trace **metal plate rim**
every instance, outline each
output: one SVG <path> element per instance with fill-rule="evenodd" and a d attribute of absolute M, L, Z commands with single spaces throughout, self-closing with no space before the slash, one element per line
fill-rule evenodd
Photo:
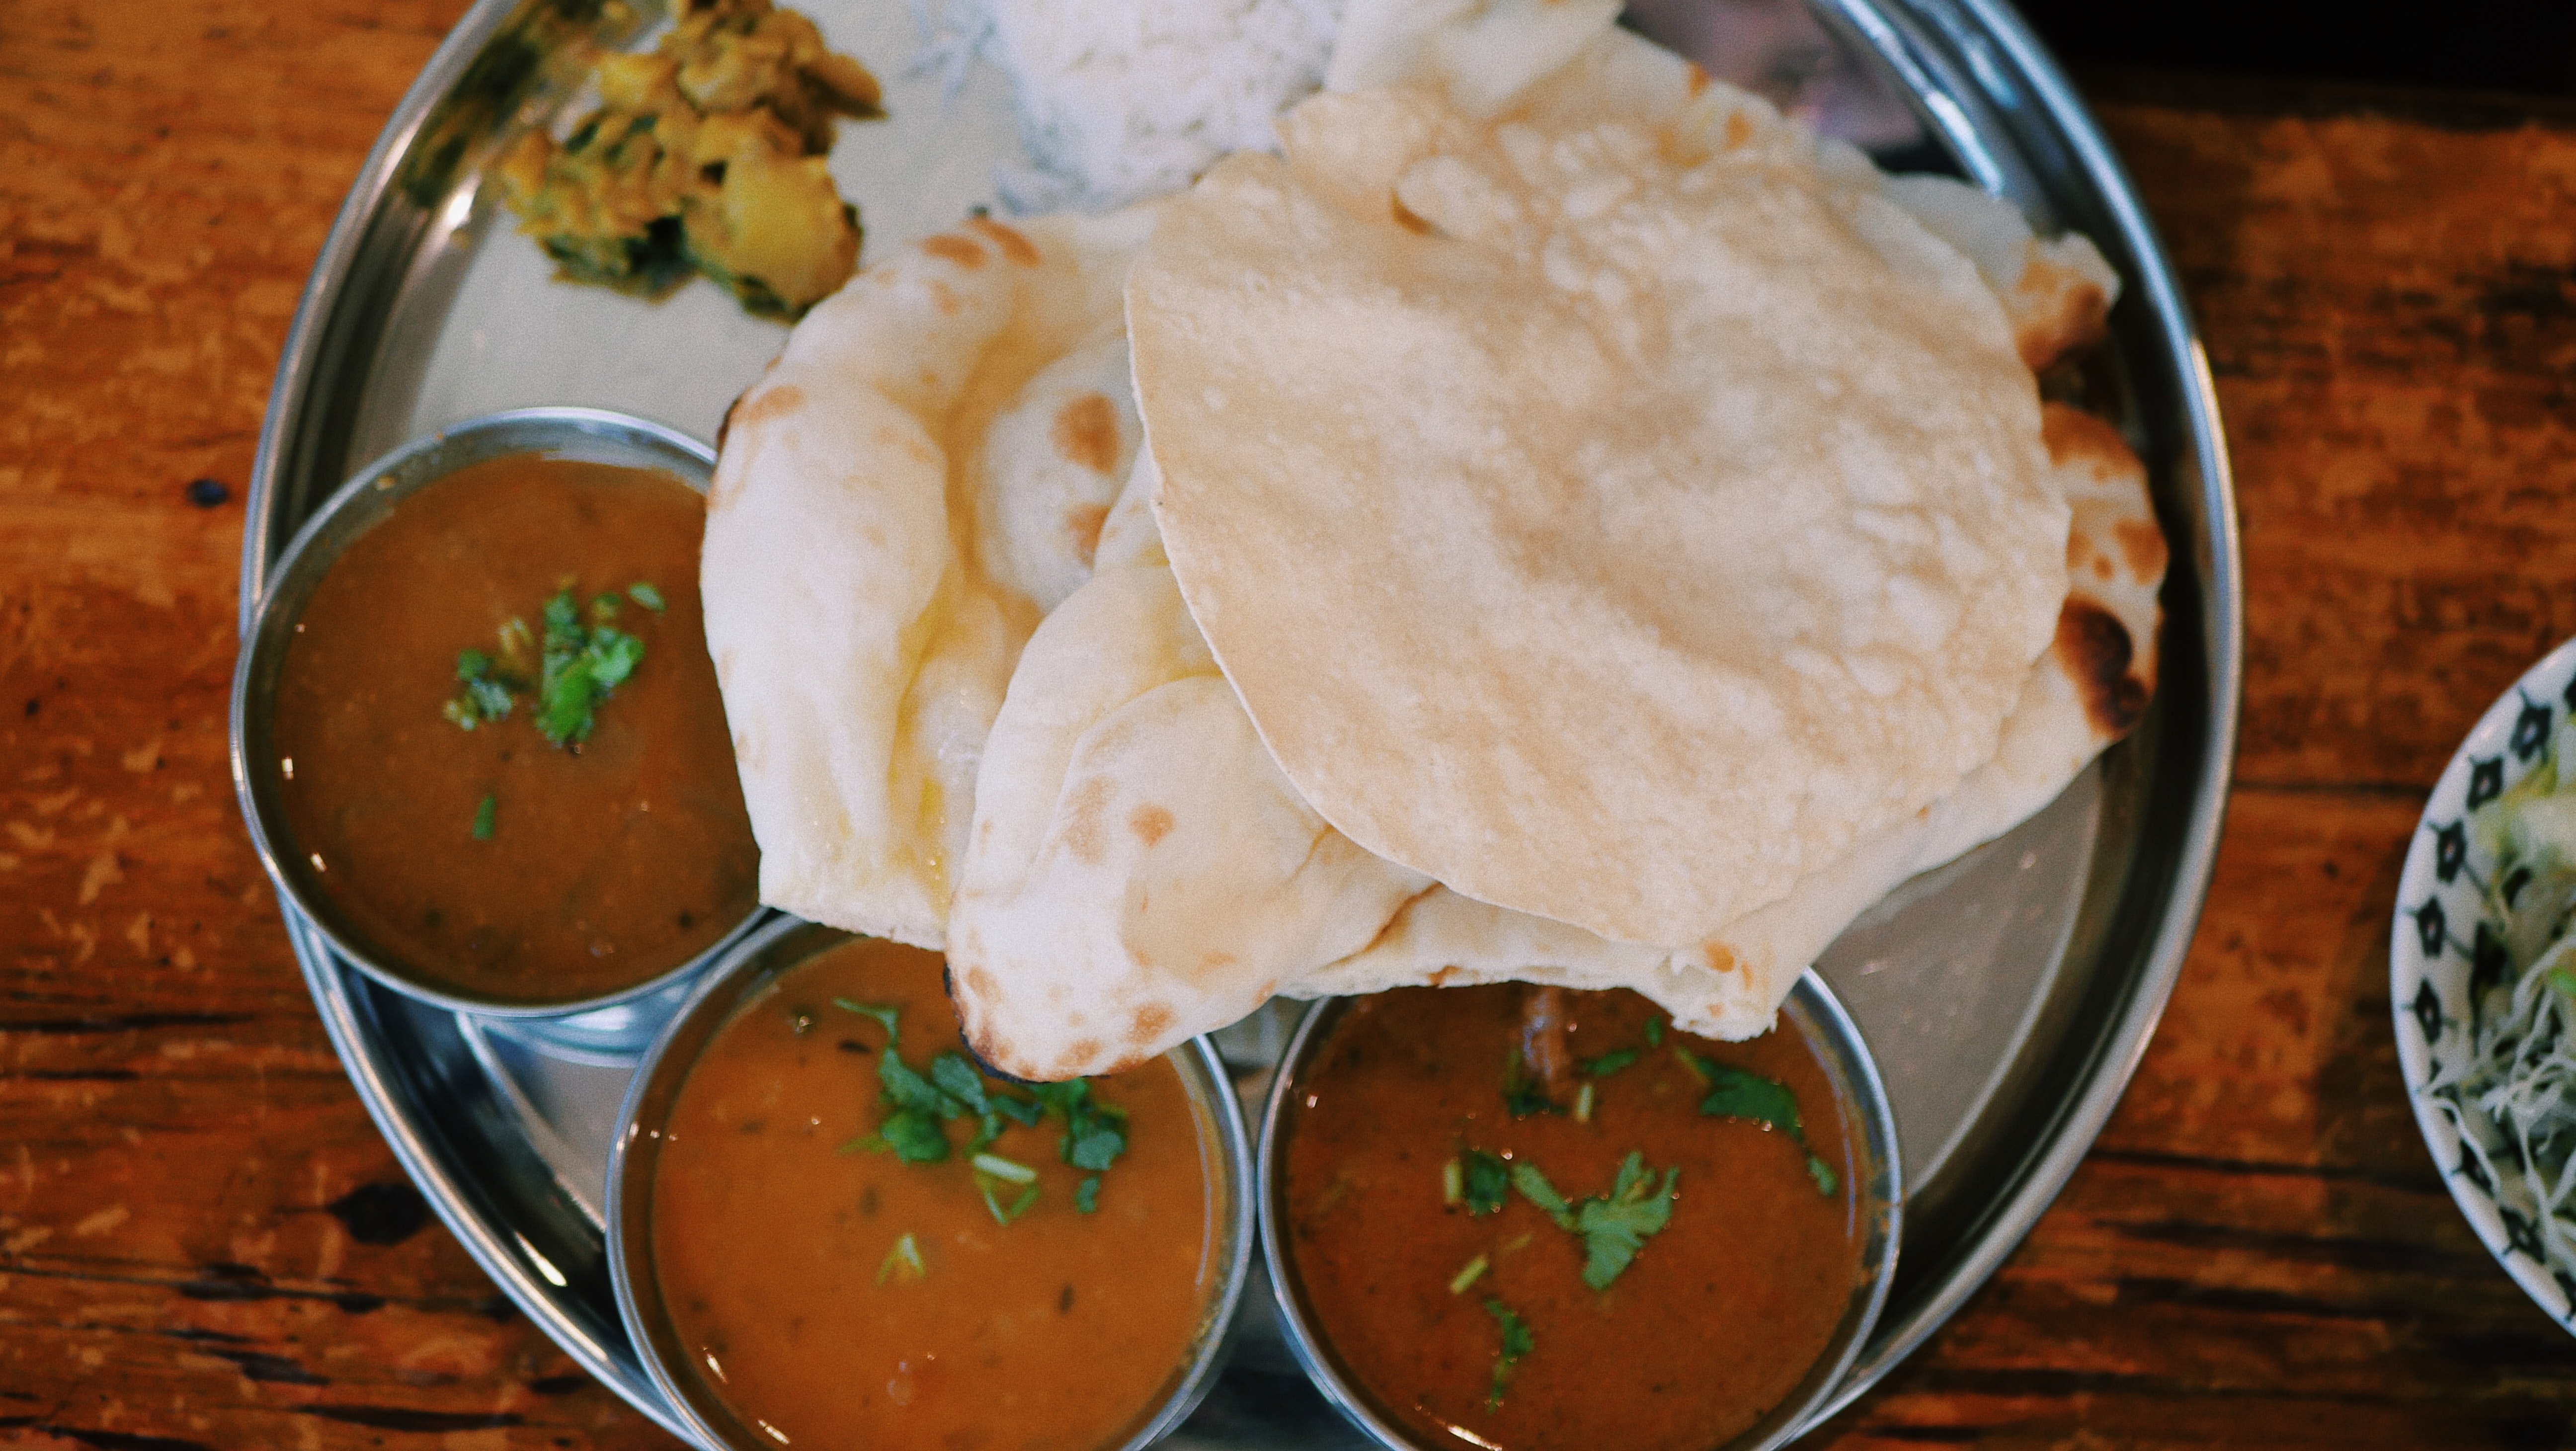
<path fill-rule="evenodd" d="M 2232 483 L 2208 361 L 2160 242 L 2105 138 L 2052 60 L 2004 0 L 1817 0 L 1821 6 L 1895 25 L 1905 42 L 1957 72 L 2008 63 L 2060 140 L 2072 147 L 2133 254 L 2135 295 L 2153 315 L 2157 340 L 2172 361 L 2200 517 L 2200 612 L 2207 698 L 2196 722 L 2203 755 L 2151 942 L 2130 973 L 2124 1000 L 2092 1044 L 2080 1094 L 2061 1109 L 1977 1221 L 1968 1250 L 1943 1266 L 1940 1285 L 1908 1312 L 1883 1321 L 1826 1414 L 1849 1406 L 1949 1319 L 2015 1248 L 2069 1179 L 2125 1091 L 2175 985 L 2207 892 L 2231 776 L 2241 698 L 2242 582 Z M 275 528 L 288 465 L 301 441 L 332 328 L 403 159 L 433 108 L 524 0 L 476 0 L 407 91 L 351 185 L 295 311 L 264 416 L 246 500 L 239 624 L 247 632 L 276 551 Z M 337 961 L 283 901 L 289 937 L 325 1025 L 361 1099 L 408 1173 L 426 1189 L 440 1217 L 497 1284 L 583 1367 L 664 1428 L 685 1435 L 640 1372 L 587 1333 L 554 1302 L 552 1286 L 476 1215 L 458 1179 L 444 1170 L 388 1079 L 383 1044 L 370 1038 L 355 1000 L 368 986 Z M 1952 39 L 1963 33 L 2000 47 L 2000 55 L 1944 56 L 1923 32 L 1926 25 Z"/>

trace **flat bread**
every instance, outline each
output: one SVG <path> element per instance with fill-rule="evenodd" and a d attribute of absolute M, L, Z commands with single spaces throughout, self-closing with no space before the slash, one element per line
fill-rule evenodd
<path fill-rule="evenodd" d="M 2054 640 L 2025 680 L 1996 755 L 1924 812 L 1864 839 L 1832 866 L 1802 878 L 1780 900 L 1753 911 L 1703 942 L 1665 951 L 1610 942 L 1545 919 L 1497 909 L 1438 887 L 1407 904 L 1364 952 L 1318 969 L 1281 989 L 1303 997 L 1365 992 L 1403 985 L 1524 980 L 1583 987 L 1628 986 L 1658 1001 L 1686 1031 L 1732 1040 L 1764 1033 L 1797 978 L 1854 919 L 1903 881 L 2001 835 L 2051 801 L 2103 750 L 2135 726 L 2154 690 L 2167 550 L 2152 509 L 2144 466 L 2110 425 L 2066 405 L 2050 404 L 2045 419 L 2052 480 L 2071 505 L 2070 585 Z"/>
<path fill-rule="evenodd" d="M 1293 975 L 1362 950 L 1401 904 L 1430 883 L 1360 849 L 1314 814 L 1270 759 L 1184 608 L 1168 567 L 1152 557 L 1148 533 L 1137 533 L 1127 558 L 1101 568 L 1040 626 L 1026 648 L 983 752 L 978 807 L 946 939 L 952 989 L 969 1043 L 987 1065 L 1022 1078 L 1053 1079 L 1120 1070 L 1249 1013 Z"/>
<path fill-rule="evenodd" d="M 944 942 L 953 862 L 965 843 L 980 753 L 1020 649 L 1044 608 L 1075 586 L 1138 441 L 1120 334 L 1120 283 L 1154 216 L 1143 210 L 1098 219 L 1048 218 L 1012 228 L 981 220 L 917 244 L 870 268 L 806 316 L 768 372 L 729 412 L 710 498 L 701 574 L 708 643 L 727 705 L 747 808 L 761 851 L 761 901 L 811 919 L 932 949 Z"/>
<path fill-rule="evenodd" d="M 1157 482 L 1149 453 L 1116 508 L 1097 574 L 1032 640 L 987 750 L 975 838 L 951 923 L 953 986 L 972 1046 L 992 1066 L 1032 1079 L 1114 1070 L 1239 1017 L 1272 993 L 1311 997 L 1513 980 L 1587 989 L 1630 987 L 1659 1003 L 1685 1031 L 1734 1040 L 1766 1032 L 1794 981 L 1850 922 L 1900 882 L 2006 831 L 2057 795 L 2101 750 L 2134 726 L 2154 686 L 2164 552 L 2141 464 L 2107 423 L 2054 403 L 2045 418 L 2051 482 L 2071 504 L 2070 587 L 2054 643 L 2033 667 L 2003 728 L 2004 749 L 1929 809 L 1874 836 L 1704 942 L 1671 948 L 1614 942 L 1569 924 L 1480 902 L 1360 850 L 1307 807 L 1262 747 L 1180 603 L 1148 514 L 1134 506 Z"/>
<path fill-rule="evenodd" d="M 1129 276 L 1128 316 L 1140 411 L 1164 480 L 1153 502 L 1182 595 L 1277 761 L 1317 812 L 1366 848 L 1474 898 L 1638 945 L 1700 941 L 1948 793 L 1987 758 L 2065 598 L 2066 503 L 2047 483 L 2036 390 L 1996 298 L 1971 264 L 1886 198 L 1798 160 L 1813 144 L 1776 115 L 1738 106 L 1742 144 L 1676 162 L 1654 129 L 1613 119 L 1565 130 L 1437 116 L 1412 129 L 1435 148 L 1394 168 L 1393 192 L 1354 211 L 1342 158 L 1372 143 L 1308 147 L 1319 127 L 1290 117 L 1287 159 L 1234 157 L 1179 200 Z"/>

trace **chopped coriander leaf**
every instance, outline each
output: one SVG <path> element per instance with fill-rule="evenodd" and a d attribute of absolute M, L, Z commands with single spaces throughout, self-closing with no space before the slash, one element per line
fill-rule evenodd
<path fill-rule="evenodd" d="M 1088 1214 L 1096 1211 L 1101 1176 L 1097 1172 L 1084 1178 L 1077 1187 L 1075 1194 L 1075 1206 L 1079 1212 Z"/>
<path fill-rule="evenodd" d="M 1824 1161 L 1813 1153 L 1808 1153 L 1806 1166 L 1820 1193 L 1827 1196 L 1833 1195 L 1838 1187 L 1838 1177 Z"/>
<path fill-rule="evenodd" d="M 604 593 L 594 598 L 590 606 L 590 615 L 595 623 L 604 624 L 611 622 L 616 618 L 622 606 L 622 602 L 617 595 Z"/>
<path fill-rule="evenodd" d="M 935 1055 L 931 1065 L 931 1078 L 936 1086 L 971 1112 L 980 1115 L 991 1112 L 981 1076 L 961 1052 L 951 1050 Z"/>
<path fill-rule="evenodd" d="M 1025 1127 L 1035 1127 L 1043 1116 L 1044 1110 L 1040 1105 L 1004 1091 L 988 1090 L 988 1101 L 996 1111 Z"/>
<path fill-rule="evenodd" d="M 1582 1279 L 1595 1291 L 1605 1290 L 1633 1260 L 1644 1239 L 1664 1229 L 1669 1221 L 1678 1168 L 1667 1168 L 1660 1190 L 1655 1187 L 1653 1174 L 1643 1166 L 1642 1152 L 1631 1152 L 1622 1164 L 1609 1196 L 1584 1200 L 1576 1211 L 1574 1229 L 1584 1237 L 1587 1257 Z"/>
<path fill-rule="evenodd" d="M 1575 1226 L 1572 1212 L 1564 1199 L 1536 1166 L 1525 1159 L 1511 1164 L 1510 1181 L 1523 1197 L 1540 1209 L 1563 1228 L 1573 1230 Z"/>
<path fill-rule="evenodd" d="M 483 679 L 490 670 L 490 658 L 477 650 L 467 649 L 459 652 L 458 659 L 457 676 L 460 681 L 471 682 Z"/>
<path fill-rule="evenodd" d="M 1040 1196 L 1039 1185 L 1029 1183 L 1007 1208 L 1000 1202 L 995 1189 L 996 1184 L 1007 1182 L 992 1176 L 979 1173 L 976 1177 L 976 1184 L 983 1201 L 997 1223 L 1007 1226 L 1034 1207 Z"/>
<path fill-rule="evenodd" d="M 1040 1196 L 1039 1186 L 1033 1183 L 1027 1186 L 1014 1202 L 1008 1211 L 1010 1219 L 1014 1220 L 1024 1215 L 1037 1204 Z"/>
<path fill-rule="evenodd" d="M 1515 1118 L 1527 1117 L 1534 1114 L 1561 1112 L 1559 1108 L 1547 1095 L 1544 1083 L 1531 1075 L 1521 1054 L 1516 1048 L 1507 1060 L 1503 1089 L 1503 1097 L 1508 1112 Z"/>
<path fill-rule="evenodd" d="M 950 1148 L 945 1133 L 936 1117 L 917 1109 L 905 1108 L 888 1115 L 879 1125 L 877 1138 L 902 1161 L 915 1164 L 940 1162 L 949 1158 Z"/>
<path fill-rule="evenodd" d="M 483 797 L 476 810 L 471 829 L 472 838 L 477 841 L 488 841 L 494 833 L 496 813 L 496 797 L 488 793 Z"/>
<path fill-rule="evenodd" d="M 1649 1018 L 1644 1027 L 1643 1033 L 1647 1044 L 1651 1047 L 1661 1045 L 1664 1034 L 1664 1020 L 1660 1016 Z"/>
<path fill-rule="evenodd" d="M 637 582 L 629 586 L 626 592 L 629 598 L 646 609 L 659 613 L 666 608 L 664 598 L 650 582 Z"/>
<path fill-rule="evenodd" d="M 1794 1096 L 1782 1083 L 1735 1068 L 1712 1064 L 1707 1079 L 1712 1089 L 1699 1106 L 1702 1115 L 1732 1117 L 1756 1122 L 1768 1129 L 1778 1129 L 1803 1142 L 1802 1128 Z"/>
<path fill-rule="evenodd" d="M 913 1232 L 906 1232 L 899 1237 L 881 1263 L 876 1275 L 876 1283 L 882 1287 L 891 1276 L 899 1275 L 916 1280 L 926 1277 L 926 1264 Z"/>
<path fill-rule="evenodd" d="M 1586 1076 L 1593 1078 L 1605 1078 L 1635 1063 L 1643 1055 L 1640 1049 L 1628 1048 L 1613 1051 L 1585 1061 L 1582 1065 L 1582 1070 Z"/>
<path fill-rule="evenodd" d="M 1077 1168 L 1095 1171 L 1107 1170 L 1126 1149 L 1127 1139 L 1125 1127 L 1103 1115 L 1096 1114 L 1072 1124 L 1062 1142 L 1063 1160 Z"/>
<path fill-rule="evenodd" d="M 1686 1069 L 1704 1085 L 1712 1084 L 1714 1080 L 1714 1065 L 1677 1043 L 1673 1047 L 1673 1053 Z"/>
<path fill-rule="evenodd" d="M 1447 1205 L 1457 1205 L 1463 1202 L 1463 1173 L 1460 1161 L 1455 1157 L 1444 1162 L 1442 1172 L 1443 1202 Z"/>
<path fill-rule="evenodd" d="M 1465 1152 L 1462 1163 L 1462 1198 L 1472 1218 L 1502 1209 L 1508 1187 L 1512 1181 L 1512 1167 L 1499 1156 L 1482 1150 L 1469 1149 Z"/>
<path fill-rule="evenodd" d="M 869 1017 L 879 1022 L 887 1031 L 889 1048 L 894 1047 L 900 1039 L 897 1026 L 898 1010 L 893 1006 L 864 1004 L 845 998 L 835 997 L 834 1005 L 850 1012 Z"/>
<path fill-rule="evenodd" d="M 1038 1176 L 1036 1170 L 1001 1156 L 978 1152 L 970 1161 L 974 1169 L 993 1178 L 1020 1185 L 1034 1184 Z"/>
<path fill-rule="evenodd" d="M 1484 1276 L 1490 1267 L 1490 1258 L 1485 1254 L 1480 1253 L 1467 1263 L 1449 1282 L 1449 1292 L 1453 1295 L 1462 1294 Z"/>
<path fill-rule="evenodd" d="M 1534 1348 L 1533 1338 L 1525 1322 L 1498 1299 L 1488 1298 L 1483 1307 L 1496 1321 L 1501 1333 L 1501 1344 L 1492 1375 L 1487 1404 L 1488 1412 L 1499 1409 L 1512 1372 L 1517 1362 Z"/>

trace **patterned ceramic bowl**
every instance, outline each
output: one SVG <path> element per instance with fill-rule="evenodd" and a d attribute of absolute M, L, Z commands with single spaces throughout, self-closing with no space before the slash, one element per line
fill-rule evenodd
<path fill-rule="evenodd" d="M 2576 1332 L 2576 1260 L 2550 1258 L 2536 1201 L 2511 1167 L 2520 1159 L 2508 1137 L 2458 1084 L 2512 972 L 2504 944 L 2504 923 L 2489 898 L 2509 889 L 2474 824 L 2508 789 L 2550 758 L 2551 741 L 2576 712 L 2576 639 L 2546 655 L 2488 709 L 2452 758 L 2428 800 L 2401 873 L 2392 931 L 2390 985 L 2401 1068 L 2417 1123 L 2455 1201 L 2484 1245 L 2520 1286 L 2560 1324 Z"/>

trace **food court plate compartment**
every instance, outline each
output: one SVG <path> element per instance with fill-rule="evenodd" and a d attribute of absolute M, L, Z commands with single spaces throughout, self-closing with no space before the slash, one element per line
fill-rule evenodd
<path fill-rule="evenodd" d="M 2053 62 L 2002 0 L 1811 0 L 1822 29 L 1910 111 L 1921 140 L 1899 163 L 1943 165 L 2018 203 L 2043 226 L 2085 230 L 2125 279 L 2110 346 L 2088 365 L 2087 396 L 2105 401 L 2147 464 L 2172 552 L 2159 689 L 2145 723 L 2048 808 L 2002 839 L 1900 888 L 1836 942 L 1819 965 L 1868 1037 L 1898 1115 L 1909 1195 L 1898 1286 L 1836 1400 L 1845 1406 L 1946 1320 L 2015 1246 L 2075 1168 L 2128 1081 L 2179 972 L 2211 869 L 2235 738 L 2242 622 L 2232 495 L 2212 384 L 2177 284 L 2123 170 Z M 283 353 L 254 467 L 243 551 L 244 628 L 277 556 L 300 523 L 367 457 L 480 412 L 574 403 L 640 413 L 706 439 L 785 336 L 701 282 L 657 303 L 550 282 L 546 261 L 473 186 L 478 144 L 561 103 L 567 10 L 546 0 L 480 0 L 436 53 L 381 135 L 322 250 Z M 432 1010 L 373 986 L 288 907 L 287 929 L 324 1022 L 365 1104 L 434 1208 L 504 1290 L 573 1358 L 656 1421 L 677 1431 L 616 1320 L 600 1225 L 609 1122 L 628 1075 L 618 1035 L 557 1034 Z M 978 65 L 953 89 L 937 67 L 909 68 L 918 37 L 902 0 L 820 0 L 800 6 L 886 82 L 889 120 L 842 124 L 831 167 L 862 213 L 870 259 L 990 202 L 992 163 L 1019 159 L 1003 79 Z M 1215 1447 L 1360 1445 L 1298 1372 L 1263 1313 L 1269 1296 L 1254 1286 L 1224 1379 L 1172 1442 Z M 1287 1017 L 1278 1006 L 1222 1036 L 1239 1085 L 1256 1105 Z"/>

